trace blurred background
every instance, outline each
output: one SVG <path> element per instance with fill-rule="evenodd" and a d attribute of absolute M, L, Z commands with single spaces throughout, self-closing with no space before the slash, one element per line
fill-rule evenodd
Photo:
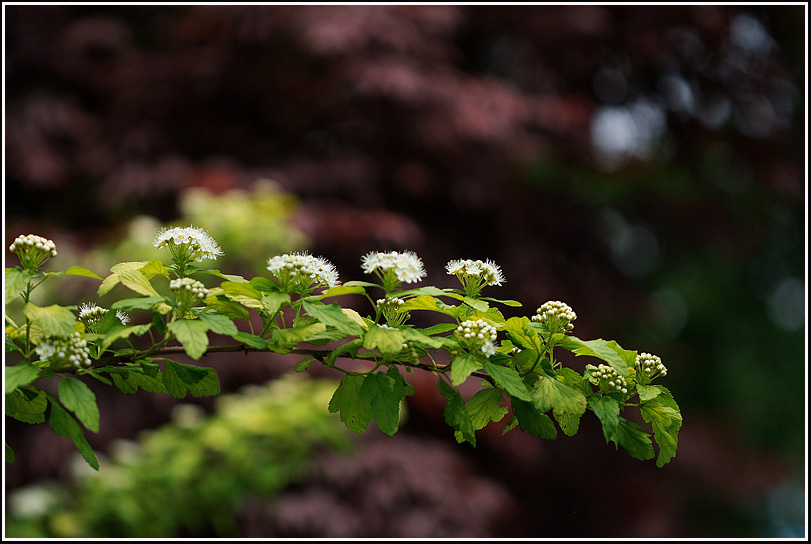
<path fill-rule="evenodd" d="M 478 447 L 456 444 L 431 374 L 408 374 L 418 393 L 408 398 L 401 430 L 391 439 L 373 428 L 358 438 L 326 411 L 329 383 L 340 376 L 320 368 L 290 377 L 296 357 L 219 355 L 202 360 L 220 373 L 222 398 L 181 400 L 141 391 L 131 396 L 92 382 L 102 412 L 101 431 L 86 435 L 103 459 L 99 475 L 89 474 L 70 441 L 56 437 L 47 425 L 27 425 L 5 417 L 5 437 L 17 459 L 4 467 L 6 536 L 71 537 L 805 537 L 807 524 L 806 281 L 806 6 L 664 5 L 651 6 L 549 5 L 213 6 L 5 5 L 5 246 L 20 234 L 34 233 L 55 240 L 59 253 L 50 270 L 81 264 L 104 277 L 115 262 L 164 258 L 150 244 L 160 226 L 193 224 L 207 229 L 226 251 L 215 267 L 232 274 L 259 275 L 272 254 L 306 249 L 335 263 L 343 280 L 364 279 L 359 260 L 366 251 L 413 250 L 425 261 L 428 284 L 453 287 L 443 268 L 451 258 L 493 259 L 508 281 L 484 295 L 523 301 L 524 308 L 503 308 L 505 316 L 530 315 L 546 300 L 565 300 L 577 313 L 576 336 L 613 339 L 626 348 L 658 354 L 669 370 L 665 381 L 684 413 L 677 456 L 661 470 L 605 443 L 597 419 L 587 413 L 576 437 L 546 441 L 494 425 L 478 434 Z M 73 305 L 94 299 L 98 281 L 65 276 L 42 286 L 34 301 Z M 18 264 L 6 249 L 6 267 Z"/>

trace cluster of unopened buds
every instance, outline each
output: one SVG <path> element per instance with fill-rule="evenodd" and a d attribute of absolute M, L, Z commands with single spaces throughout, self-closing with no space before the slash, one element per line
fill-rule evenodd
<path fill-rule="evenodd" d="M 662 376 L 666 376 L 667 370 L 658 356 L 647 353 L 641 353 L 636 358 L 634 367 L 637 373 L 636 378 L 637 384 L 646 385 L 656 378 Z"/>
<path fill-rule="evenodd" d="M 485 261 L 464 259 L 450 261 L 446 266 L 446 270 L 449 275 L 455 275 L 461 282 L 466 295 L 476 297 L 484 286 L 497 285 L 499 286 L 506 281 L 500 267 L 495 263 L 489 259 Z"/>
<path fill-rule="evenodd" d="M 192 278 L 185 277 L 172 280 L 170 283 L 170 288 L 174 293 L 179 307 L 186 308 L 192 308 L 196 303 L 205 298 L 209 295 L 209 291 L 203 283 Z"/>
<path fill-rule="evenodd" d="M 50 258 L 57 256 L 57 252 L 53 241 L 34 234 L 27 235 L 19 235 L 9 247 L 10 252 L 17 255 L 23 268 L 27 270 L 38 270 L 43 263 Z"/>
<path fill-rule="evenodd" d="M 90 303 L 82 304 L 79 309 L 79 320 L 83 322 L 87 330 L 92 330 L 98 323 L 110 310 L 98 306 L 92 302 Z M 130 320 L 128 315 L 117 309 L 116 314 L 122 324 L 126 325 Z"/>
<path fill-rule="evenodd" d="M 496 328 L 480 318 L 476 320 L 467 320 L 463 322 L 457 327 L 456 332 L 463 344 L 472 351 L 480 350 L 488 358 L 495 353 L 495 344 L 497 333 Z"/>
<path fill-rule="evenodd" d="M 302 292 L 308 290 L 314 283 L 329 287 L 338 285 L 338 273 L 334 265 L 322 257 L 315 257 L 303 251 L 289 254 L 278 255 L 269 259 L 267 268 L 279 281 L 283 289 Z"/>
<path fill-rule="evenodd" d="M 590 373 L 590 381 L 599 387 L 602 392 L 618 392 L 624 394 L 628 393 L 627 382 L 624 377 L 619 374 L 613 367 L 601 363 L 597 368 Z"/>
<path fill-rule="evenodd" d="M 66 337 L 48 336 L 41 338 L 39 343 L 35 351 L 40 358 L 40 361 L 53 360 L 58 364 L 65 367 L 72 368 L 89 367 L 91 364 L 87 343 L 78 332 L 74 332 L 70 336 Z"/>
<path fill-rule="evenodd" d="M 389 297 L 382 299 L 378 299 L 376 303 L 379 312 L 385 318 L 387 325 L 397 326 L 402 325 L 408 318 L 408 312 L 399 312 L 399 308 L 406 302 L 402 299 L 397 297 Z"/>
<path fill-rule="evenodd" d="M 550 330 L 560 330 L 567 333 L 573 329 L 573 322 L 577 316 L 570 306 L 560 301 L 548 301 L 538 308 L 535 315 L 532 316 L 532 321 L 548 325 Z"/>

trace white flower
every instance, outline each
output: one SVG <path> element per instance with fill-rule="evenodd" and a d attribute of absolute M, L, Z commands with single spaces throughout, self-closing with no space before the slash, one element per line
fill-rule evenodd
<path fill-rule="evenodd" d="M 130 317 L 125 313 L 120 310 L 116 310 L 116 316 L 118 317 L 122 324 L 127 325 L 130 321 Z"/>
<path fill-rule="evenodd" d="M 267 269 L 275 275 L 290 288 L 298 287 L 306 290 L 315 283 L 330 287 L 338 286 L 338 272 L 334 265 L 323 257 L 315 257 L 306 252 L 296 252 L 294 253 L 275 256 L 269 259 Z"/>
<path fill-rule="evenodd" d="M 407 283 L 413 283 L 419 281 L 426 276 L 422 261 L 414 252 L 410 251 L 397 252 L 396 250 L 388 253 L 380 252 L 370 252 L 362 257 L 362 267 L 365 273 L 369 274 L 379 270 L 384 274 L 389 271 L 393 271 L 397 280 Z"/>
<path fill-rule="evenodd" d="M 642 353 L 636 356 L 635 364 L 635 368 L 637 372 L 637 382 L 643 385 L 647 384 L 657 377 L 663 376 L 667 376 L 667 370 L 658 356 L 647 353 Z"/>
<path fill-rule="evenodd" d="M 194 259 L 200 262 L 205 258 L 210 259 L 215 259 L 223 254 L 222 250 L 214 239 L 204 230 L 197 227 L 190 226 L 186 227 L 163 228 L 157 235 L 154 241 L 154 246 L 158 248 L 168 247 L 174 256 L 177 246 L 182 247 L 190 259 Z"/>
<path fill-rule="evenodd" d="M 466 296 L 477 297 L 484 286 L 495 285 L 499 286 L 506 281 L 499 266 L 489 259 L 487 261 L 464 259 L 450 261 L 446 266 L 446 269 L 448 274 L 457 276 L 463 286 Z"/>
<path fill-rule="evenodd" d="M 47 259 L 58 256 L 54 242 L 50 240 L 34 234 L 18 236 L 10 246 L 9 251 L 17 255 L 24 269 L 29 270 L 37 270 Z"/>
<path fill-rule="evenodd" d="M 35 351 L 40 357 L 41 362 L 55 357 L 57 363 L 75 368 L 82 366 L 87 368 L 92 364 L 89 355 L 89 349 L 86 342 L 77 331 L 66 337 L 45 337 L 41 339 L 39 344 Z"/>
<path fill-rule="evenodd" d="M 456 332 L 460 338 L 462 344 L 472 351 L 481 350 L 484 355 L 488 358 L 495 353 L 495 343 L 497 335 L 496 328 L 480 318 L 475 320 L 467 320 L 463 322 L 457 327 Z"/>

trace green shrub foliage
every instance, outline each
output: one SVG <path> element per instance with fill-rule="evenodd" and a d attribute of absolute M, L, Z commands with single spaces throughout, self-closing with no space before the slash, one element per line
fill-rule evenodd
<path fill-rule="evenodd" d="M 343 374 L 327 405 L 353 433 L 365 433 L 372 421 L 387 436 L 398 432 L 401 402 L 416 391 L 402 374 L 418 369 L 435 374 L 439 393 L 447 400 L 443 414 L 457 441 L 476 445 L 476 431 L 507 418 L 503 433 L 515 428 L 549 440 L 561 432 L 570 437 L 577 432 L 581 417 L 589 410 L 600 420 L 605 439 L 641 460 L 656 458 L 657 467 L 666 464 L 675 455 L 682 414 L 669 390 L 654 382 L 668 373 L 658 356 L 624 349 L 615 340 L 583 340 L 572 334 L 576 313 L 563 301 L 547 301 L 530 316 L 505 318 L 498 306 L 521 308 L 521 302 L 481 296 L 482 290 L 506 282 L 500 267 L 492 261 L 451 260 L 445 270 L 460 281 L 460 289 L 415 286 L 427 276 L 421 259 L 412 251 L 371 252 L 361 257 L 361 269 L 375 281 L 340 281 L 337 269 L 327 259 L 300 252 L 269 257 L 265 274 L 249 279 L 200 266 L 224 254 L 222 249 L 203 228 L 189 227 L 164 228 L 155 235 L 154 247 L 166 250 L 167 260 L 127 261 L 112 266 L 106 278 L 75 265 L 62 272 L 41 272 L 42 263 L 58 255 L 52 241 L 33 235 L 19 236 L 9 249 L 19 258 L 20 266 L 5 269 L 5 302 L 22 298 L 22 316 L 16 321 L 6 314 L 6 352 L 16 353 L 20 363 L 5 368 L 6 415 L 28 423 L 48 423 L 59 436 L 71 439 L 87 462 L 96 469 L 99 463 L 83 432 L 98 432 L 100 415 L 92 392 L 82 380 L 92 377 L 127 394 L 142 390 L 167 393 L 178 399 L 220 394 L 219 380 L 214 369 L 175 361 L 171 356 L 183 353 L 194 360 L 216 352 L 272 352 L 302 356 L 295 369 L 301 373 L 317 362 Z M 64 275 L 77 275 L 100 281 L 98 297 L 109 295 L 119 283 L 126 294 L 105 308 L 93 301 L 74 306 L 38 306 L 29 299 L 36 286 Z M 581 374 L 555 358 L 556 349 L 595 359 Z M 435 313 L 439 322 L 425 329 L 409 324 L 412 311 Z M 370 309 L 367 316 L 340 304 L 343 296 L 366 297 Z M 467 380 L 476 380 L 482 387 L 465 401 L 458 388 Z M 37 385 L 39 380 L 54 377 L 60 380 L 56 396 Z M 233 343 L 210 345 L 211 334 L 229 337 Z M 13 450 L 6 444 L 7 461 L 13 460 Z M 129 315 L 148 316 L 138 323 Z"/>

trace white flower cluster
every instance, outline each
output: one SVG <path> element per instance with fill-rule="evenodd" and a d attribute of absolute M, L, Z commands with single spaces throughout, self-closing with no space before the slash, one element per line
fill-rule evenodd
<path fill-rule="evenodd" d="M 57 256 L 57 252 L 53 241 L 34 234 L 18 236 L 9 247 L 10 252 L 17 255 L 24 269 L 31 270 L 36 270 L 48 259 Z"/>
<path fill-rule="evenodd" d="M 457 327 L 456 331 L 464 343 L 473 351 L 480 348 L 484 355 L 488 358 L 495 353 L 495 344 L 497 333 L 496 328 L 481 319 L 475 320 L 467 320 L 463 322 Z"/>
<path fill-rule="evenodd" d="M 613 367 L 601 363 L 591 374 L 591 381 L 600 387 L 601 391 L 614 391 L 622 393 L 623 395 L 627 393 L 627 383 L 624 377 L 620 375 Z"/>
<path fill-rule="evenodd" d="M 76 368 L 83 367 L 88 368 L 91 364 L 87 343 L 77 331 L 66 337 L 46 337 L 41 340 L 35 351 L 42 361 L 53 358 L 57 362 L 70 367 Z"/>
<path fill-rule="evenodd" d="M 90 329 L 100 321 L 106 314 L 109 310 L 98 306 L 94 303 L 90 303 L 82 304 L 79 309 L 79 319 L 85 324 L 86 328 Z M 130 319 L 128 315 L 120 310 L 116 310 L 116 315 L 119 319 L 124 326 L 129 323 Z"/>
<path fill-rule="evenodd" d="M 536 315 L 532 315 L 532 321 L 547 324 L 551 329 L 555 329 L 559 328 L 567 332 L 573 329 L 572 321 L 576 319 L 576 315 L 572 308 L 563 302 L 559 301 L 548 301 L 536 310 Z"/>
<path fill-rule="evenodd" d="M 192 298 L 204 299 L 208 296 L 209 291 L 202 282 L 193 279 L 188 277 L 176 279 L 171 281 L 169 286 L 171 290 L 177 293 L 190 294 Z"/>
<path fill-rule="evenodd" d="M 393 251 L 388 253 L 380 252 L 370 252 L 362 257 L 362 267 L 365 273 L 369 274 L 381 269 L 383 275 L 392 270 L 396 278 L 399 282 L 411 283 L 417 282 L 426 276 L 422 261 L 414 252 L 408 251 L 401 252 Z"/>
<path fill-rule="evenodd" d="M 334 265 L 322 257 L 316 257 L 304 252 L 294 253 L 275 256 L 269 259 L 267 269 L 279 278 L 284 287 L 291 287 L 298 286 L 306 289 L 314 283 L 330 287 L 338 286 L 338 272 Z"/>
<path fill-rule="evenodd" d="M 500 286 L 506 281 L 499 266 L 489 259 L 485 261 L 464 259 L 450 261 L 446 266 L 447 273 L 450 275 L 463 276 L 469 276 L 480 282 L 480 285 L 496 285 Z"/>
<path fill-rule="evenodd" d="M 168 247 L 174 256 L 181 256 L 200 262 L 205 258 L 214 259 L 224 254 L 216 241 L 204 230 L 198 227 L 185 227 L 163 228 L 157 235 L 154 241 L 154 247 L 159 248 Z"/>
<path fill-rule="evenodd" d="M 657 377 L 663 376 L 667 376 L 667 370 L 658 356 L 643 352 L 636 357 L 635 364 L 635 368 L 637 372 L 637 376 L 636 381 L 644 386 Z"/>

